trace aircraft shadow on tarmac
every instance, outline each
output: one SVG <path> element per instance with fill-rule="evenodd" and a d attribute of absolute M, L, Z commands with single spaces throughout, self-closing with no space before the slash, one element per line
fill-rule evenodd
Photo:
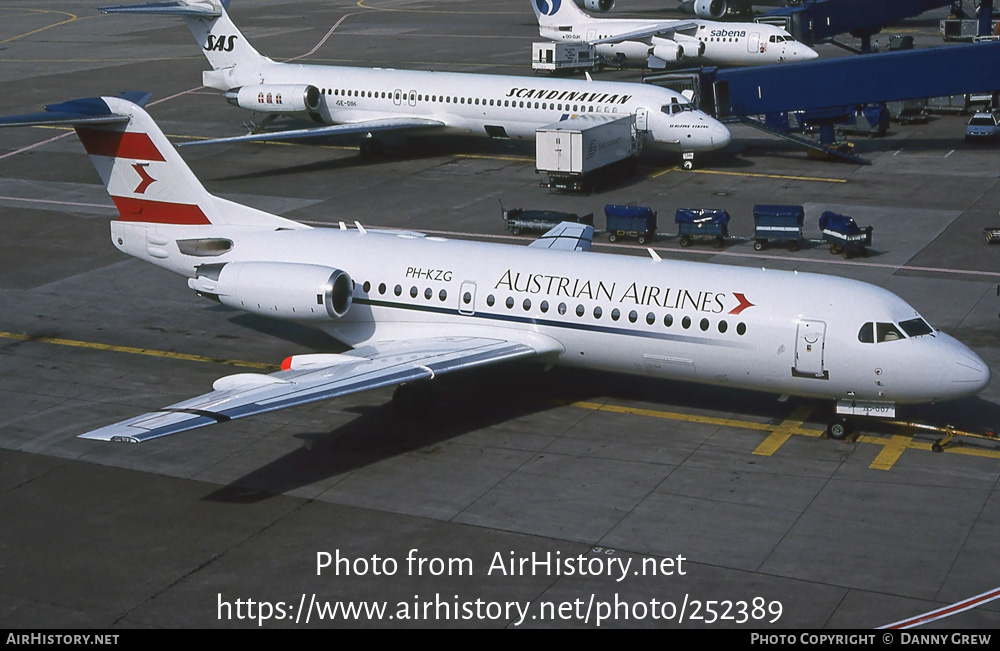
<path fill-rule="evenodd" d="M 310 432 L 293 435 L 304 442 L 303 446 L 237 479 L 202 499 L 228 503 L 254 503 L 389 459 L 435 445 L 477 431 L 545 411 L 561 405 L 593 400 L 632 403 L 648 409 L 687 413 L 735 414 L 757 422 L 781 423 L 800 405 L 814 406 L 812 420 L 806 427 L 821 429 L 832 409 L 824 402 L 793 398 L 783 403 L 768 394 L 594 371 L 558 368 L 545 372 L 540 365 L 512 363 L 445 376 L 435 381 L 434 404 L 424 413 L 414 416 L 397 415 L 390 401 L 378 406 L 347 409 L 360 415 L 349 423 L 326 432 Z M 1000 424 L 1000 406 L 975 397 L 952 403 L 902 408 L 901 417 L 951 425 L 971 431 L 982 431 L 988 422 Z M 887 425 L 865 420 L 860 429 L 888 434 L 894 431 Z M 665 433 L 663 446 L 678 444 Z M 826 441 L 830 445 L 854 445 L 849 441 Z"/>

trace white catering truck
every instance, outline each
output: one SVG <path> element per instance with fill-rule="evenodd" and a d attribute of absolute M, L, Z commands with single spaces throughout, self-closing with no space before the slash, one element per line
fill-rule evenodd
<path fill-rule="evenodd" d="M 540 128 L 536 129 L 536 173 L 546 173 L 548 178 L 540 183 L 541 187 L 580 191 L 589 191 L 602 182 L 633 173 L 641 150 L 642 139 L 636 128 L 634 115 L 606 114 L 583 114 Z"/>
<path fill-rule="evenodd" d="M 535 72 L 543 71 L 554 74 L 595 69 L 598 63 L 595 46 L 578 42 L 559 42 L 547 41 L 532 43 L 532 67 Z"/>

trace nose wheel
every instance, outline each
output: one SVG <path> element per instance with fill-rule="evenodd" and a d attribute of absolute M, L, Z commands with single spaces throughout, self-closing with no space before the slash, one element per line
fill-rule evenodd
<path fill-rule="evenodd" d="M 853 431 L 852 425 L 848 419 L 843 417 L 837 417 L 830 421 L 827 428 L 827 435 L 834 440 L 844 440 L 850 436 Z"/>

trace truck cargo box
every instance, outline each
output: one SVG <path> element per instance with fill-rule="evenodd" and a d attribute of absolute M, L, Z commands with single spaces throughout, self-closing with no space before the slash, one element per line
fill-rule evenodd
<path fill-rule="evenodd" d="M 556 73 L 561 73 L 595 69 L 597 63 L 596 46 L 585 43 L 563 42 L 546 41 L 532 43 L 532 70 Z"/>
<path fill-rule="evenodd" d="M 641 139 L 636 129 L 634 115 L 585 114 L 536 129 L 536 172 L 548 174 L 548 181 L 540 183 L 542 187 L 575 190 L 588 190 L 601 180 L 606 180 L 620 174 L 634 171 L 641 148 Z"/>

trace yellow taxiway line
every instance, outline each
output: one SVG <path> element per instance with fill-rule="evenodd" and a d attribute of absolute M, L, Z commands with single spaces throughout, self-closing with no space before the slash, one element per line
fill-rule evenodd
<path fill-rule="evenodd" d="M 0 338 L 43 343 L 55 345 L 124 353 L 188 361 L 207 363 L 216 363 L 240 367 L 252 368 L 267 371 L 279 371 L 279 366 L 272 364 L 228 359 L 125 346 L 121 346 L 101 343 L 50 337 L 40 337 L 31 335 L 0 331 Z"/>
<path fill-rule="evenodd" d="M 765 173 L 737 172 L 718 170 L 683 170 L 679 167 L 675 167 L 667 168 L 651 175 L 649 178 L 656 178 L 670 172 L 681 172 L 689 174 L 707 174 L 722 175 L 742 177 L 765 178 L 783 180 L 797 180 L 815 182 L 840 183 L 847 183 L 846 179 L 792 175 L 773 174 Z"/>

